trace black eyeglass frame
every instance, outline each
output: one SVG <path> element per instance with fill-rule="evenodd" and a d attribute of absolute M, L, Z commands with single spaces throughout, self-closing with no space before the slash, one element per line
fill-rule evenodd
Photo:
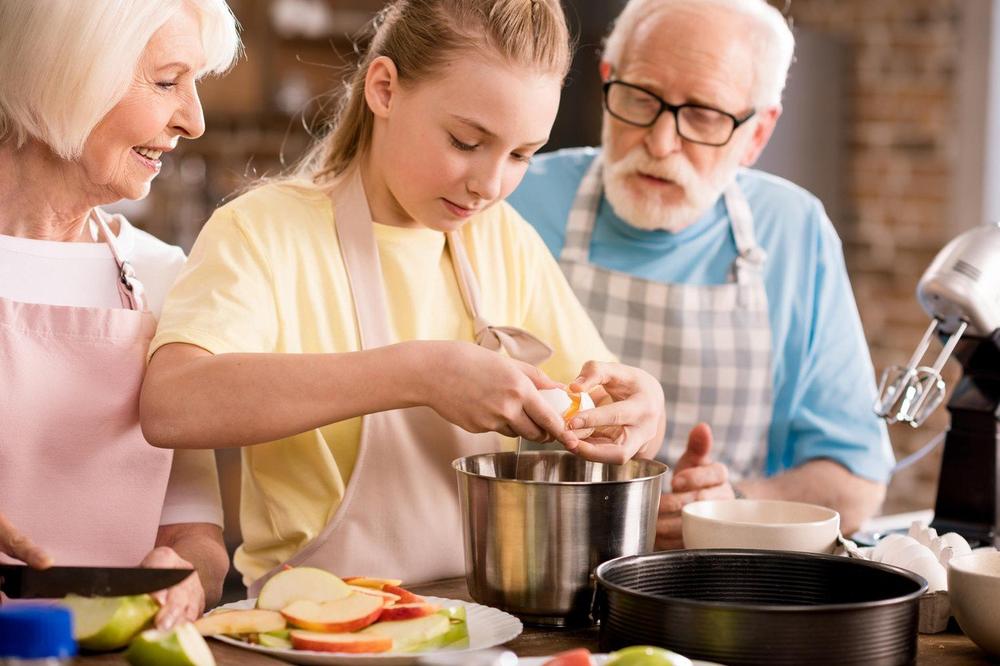
<path fill-rule="evenodd" d="M 716 147 L 721 147 L 728 144 L 737 129 L 751 119 L 756 113 L 756 109 L 752 109 L 742 118 L 720 109 L 700 104 L 686 103 L 679 105 L 673 105 L 666 101 L 656 94 L 641 86 L 616 79 L 609 79 L 602 86 L 605 109 L 615 118 L 633 126 L 646 128 L 654 126 L 664 112 L 668 111 L 673 115 L 677 133 L 682 139 L 691 143 Z M 733 126 L 726 140 L 720 143 L 702 141 L 689 138 L 682 133 L 679 116 L 680 111 L 685 108 L 694 108 L 710 111 L 724 115 L 733 121 Z M 637 90 L 648 95 L 659 102 L 660 108 L 649 123 L 639 123 L 616 114 L 610 107 L 609 100 L 609 91 L 613 85 L 623 86 Z"/>

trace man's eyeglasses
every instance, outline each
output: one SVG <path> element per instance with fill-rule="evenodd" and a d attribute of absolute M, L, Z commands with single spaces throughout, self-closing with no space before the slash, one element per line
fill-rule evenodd
<path fill-rule="evenodd" d="M 694 143 L 712 146 L 722 146 L 729 142 L 736 129 L 755 115 L 754 109 L 741 118 L 721 110 L 697 104 L 672 105 L 645 88 L 618 80 L 609 80 L 603 86 L 605 107 L 612 116 L 624 122 L 640 127 L 651 127 L 665 111 L 674 115 L 676 130 L 681 139 Z"/>

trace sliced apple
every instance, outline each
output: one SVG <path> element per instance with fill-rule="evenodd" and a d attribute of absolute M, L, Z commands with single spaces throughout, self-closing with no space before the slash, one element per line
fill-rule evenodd
<path fill-rule="evenodd" d="M 344 579 L 344 582 L 353 585 L 377 589 L 381 590 L 387 585 L 398 586 L 402 584 L 402 579 L 396 579 L 372 578 L 366 577 L 349 577 Z"/>
<path fill-rule="evenodd" d="M 396 585 L 387 585 L 382 588 L 382 592 L 394 595 L 400 597 L 396 603 L 405 604 L 421 602 L 425 601 L 424 598 Z"/>
<path fill-rule="evenodd" d="M 297 630 L 291 630 L 290 635 L 291 642 L 295 649 L 340 653 L 372 653 L 385 652 L 391 650 L 393 646 L 393 640 L 389 637 L 376 634 L 367 635 L 360 633 L 326 633 Z"/>
<path fill-rule="evenodd" d="M 400 604 L 396 604 L 384 607 L 378 621 L 397 621 L 413 619 L 427 616 L 436 613 L 440 608 L 439 606 L 425 602 L 416 602 L 418 603 Z"/>
<path fill-rule="evenodd" d="M 213 654 L 203 638 L 192 623 L 185 623 L 166 631 L 151 629 L 140 633 L 131 643 L 124 656 L 128 662 L 134 666 L 217 666 Z"/>
<path fill-rule="evenodd" d="M 396 603 L 402 601 L 400 595 L 373 588 L 353 585 L 347 585 L 354 592 L 376 596 L 380 597 L 386 600 L 386 603 Z M 399 590 L 403 588 L 395 588 Z"/>
<path fill-rule="evenodd" d="M 295 601 L 306 600 L 318 602 L 332 601 L 344 598 L 351 594 L 351 590 L 346 583 L 333 574 L 325 570 L 312 567 L 292 567 L 278 573 L 265 583 L 260 592 L 256 606 L 260 609 L 279 611 Z"/>
<path fill-rule="evenodd" d="M 294 646 L 288 637 L 284 637 L 271 633 L 263 633 L 258 636 L 258 644 L 264 647 L 280 649 L 292 649 Z"/>
<path fill-rule="evenodd" d="M 210 636 L 222 634 L 248 634 L 278 631 L 286 628 L 286 621 L 282 614 L 276 611 L 256 609 L 248 609 L 221 613 L 212 613 L 197 620 L 194 624 L 199 633 L 204 636 Z"/>
<path fill-rule="evenodd" d="M 385 600 L 377 596 L 352 592 L 347 598 L 319 603 L 307 600 L 297 601 L 284 608 L 281 612 L 288 622 L 301 629 L 324 632 L 346 632 L 357 631 L 375 622 L 380 616 L 385 605 Z"/>
<path fill-rule="evenodd" d="M 148 595 L 141 595 L 117 597 L 86 597 L 69 595 L 60 602 L 71 610 L 73 617 L 74 637 L 82 648 L 93 651 L 105 651 L 116 650 L 128 645 L 132 638 L 148 625 L 160 608 L 159 604 Z"/>
<path fill-rule="evenodd" d="M 412 644 L 407 651 L 412 652 L 419 652 L 439 649 L 444 647 L 457 648 L 466 648 L 469 644 L 469 639 L 466 610 L 464 606 L 442 608 L 437 614 L 449 619 L 450 627 L 446 633 L 436 636 L 430 640 Z"/>
<path fill-rule="evenodd" d="M 408 651 L 420 644 L 430 641 L 447 633 L 451 626 L 449 619 L 443 615 L 435 613 L 428 616 L 406 620 L 379 622 L 365 629 L 361 634 L 366 634 L 386 636 L 392 639 L 394 651 Z"/>

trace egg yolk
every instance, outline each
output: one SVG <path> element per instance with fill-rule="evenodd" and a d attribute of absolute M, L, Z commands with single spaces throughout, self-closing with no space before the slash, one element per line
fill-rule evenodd
<path fill-rule="evenodd" d="M 582 399 L 580 394 L 567 392 L 571 401 L 570 405 L 563 414 L 564 420 L 568 422 L 570 420 L 578 413 Z"/>

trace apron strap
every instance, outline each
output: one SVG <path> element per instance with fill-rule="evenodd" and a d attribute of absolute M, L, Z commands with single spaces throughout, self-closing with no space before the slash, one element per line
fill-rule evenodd
<path fill-rule="evenodd" d="M 470 263 L 459 231 L 447 232 L 447 239 L 449 251 L 462 297 L 467 311 L 473 320 L 476 344 L 494 351 L 504 350 L 512 358 L 537 365 L 551 357 L 553 350 L 549 346 L 527 331 L 515 327 L 491 325 L 483 315 L 482 310 L 478 283 Z"/>
<path fill-rule="evenodd" d="M 354 168 L 334 188 L 335 209 L 334 213 L 336 229 L 353 299 L 362 349 L 369 349 L 391 344 L 388 310 L 377 246 L 373 231 L 373 222 L 365 193 L 360 171 Z M 460 237 L 456 232 L 447 233 L 449 253 L 466 309 L 473 321 L 476 343 L 490 350 L 498 351 L 502 348 L 513 358 L 534 364 L 544 361 L 552 354 L 552 349 L 527 332 L 517 328 L 491 326 L 481 312 L 479 286 Z"/>
<path fill-rule="evenodd" d="M 602 155 L 598 154 L 591 163 L 581 182 L 568 217 L 564 241 L 559 260 L 584 264 L 589 263 L 591 239 L 603 190 L 601 174 L 603 161 Z"/>
<path fill-rule="evenodd" d="M 735 281 L 740 287 L 740 304 L 746 305 L 749 297 L 748 290 L 750 284 L 758 282 L 767 256 L 765 251 L 756 243 L 752 212 L 744 194 L 735 179 L 724 191 L 724 198 L 731 223 L 731 227 L 738 254 L 732 266 L 732 273 Z"/>
<path fill-rule="evenodd" d="M 91 219 L 96 225 L 100 235 L 108 246 L 118 267 L 119 277 L 117 285 L 119 294 L 123 307 L 133 310 L 142 311 L 147 310 L 144 288 L 141 282 L 136 278 L 134 270 L 131 264 L 121 252 L 115 236 L 110 229 L 104 211 L 95 207 L 91 212 Z"/>
<path fill-rule="evenodd" d="M 357 323 L 357 328 L 362 349 L 373 349 L 391 344 L 388 308 L 382 283 L 380 261 L 372 226 L 371 216 L 359 170 L 355 168 L 345 175 L 335 189 L 335 226 L 353 300 Z"/>

